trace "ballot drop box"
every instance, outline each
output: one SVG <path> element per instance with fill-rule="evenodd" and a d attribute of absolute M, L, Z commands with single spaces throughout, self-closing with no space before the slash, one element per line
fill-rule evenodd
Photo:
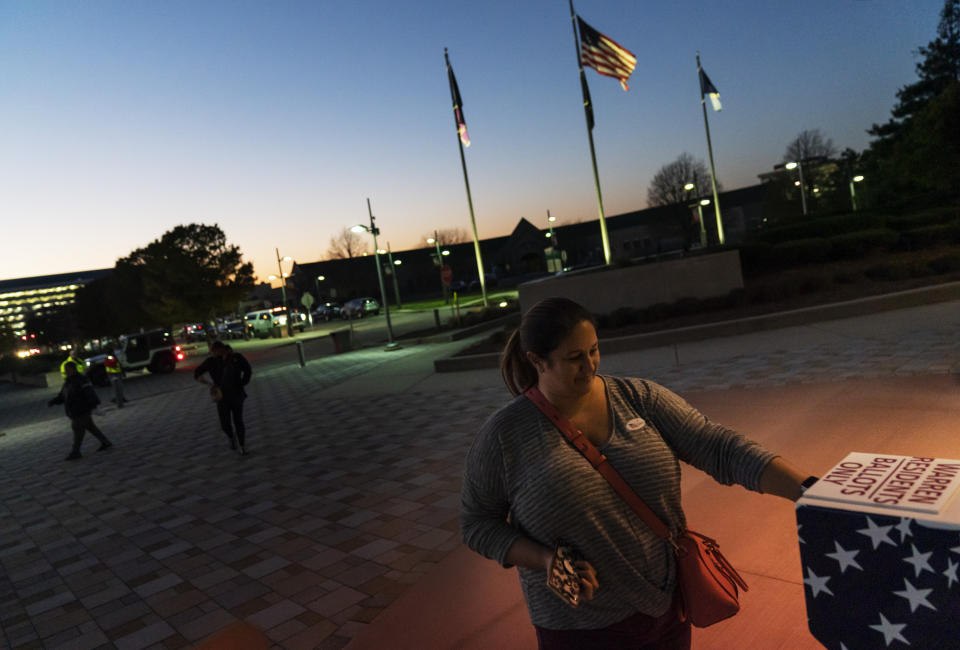
<path fill-rule="evenodd" d="M 960 650 L 960 460 L 853 452 L 826 473 L 798 500 L 796 510 L 808 623 L 812 635 L 829 649 L 928 648 Z"/>

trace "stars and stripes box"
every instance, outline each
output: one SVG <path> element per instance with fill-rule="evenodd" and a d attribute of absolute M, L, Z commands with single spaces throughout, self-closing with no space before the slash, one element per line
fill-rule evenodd
<path fill-rule="evenodd" d="M 830 650 L 890 648 L 960 648 L 960 477 L 960 460 L 852 452 L 805 492 L 796 509 L 808 622 L 811 633 Z"/>

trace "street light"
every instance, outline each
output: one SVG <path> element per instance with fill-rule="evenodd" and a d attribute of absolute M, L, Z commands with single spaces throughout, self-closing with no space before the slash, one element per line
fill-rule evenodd
<path fill-rule="evenodd" d="M 393 261 L 392 254 L 389 242 L 388 241 L 386 253 L 388 257 L 390 272 L 392 276 L 393 280 L 396 301 L 398 309 L 402 309 L 402 305 L 399 290 L 399 286 L 397 274 L 397 267 L 401 264 L 401 260 Z"/>
<path fill-rule="evenodd" d="M 449 300 L 448 285 L 443 281 L 442 268 L 443 266 L 442 255 L 449 255 L 449 251 L 441 252 L 438 237 L 438 231 L 435 230 L 434 237 L 428 238 L 427 237 L 426 242 L 435 246 L 437 258 L 437 263 L 441 270 L 441 279 L 442 291 L 445 303 L 445 304 L 449 304 Z"/>
<path fill-rule="evenodd" d="M 289 256 L 280 257 L 278 248 L 275 248 L 277 257 L 278 269 L 280 275 L 282 296 L 283 306 L 286 312 L 286 319 L 288 336 L 293 336 L 292 321 L 291 323 L 292 315 L 287 303 L 286 289 L 286 278 L 289 276 L 283 272 L 282 269 L 281 261 L 292 261 L 293 258 Z"/>
<path fill-rule="evenodd" d="M 387 349 L 393 349 L 399 346 L 394 342 L 389 309 L 389 305 L 386 299 L 386 294 L 379 259 L 380 250 L 377 244 L 377 236 L 380 232 L 375 223 L 375 217 L 373 216 L 369 198 L 367 198 L 368 210 L 370 221 L 370 227 L 360 224 L 351 228 L 351 232 L 368 232 L 373 236 L 374 244 L 374 256 L 376 267 L 379 286 L 386 319 L 388 338 L 388 342 Z"/>
<path fill-rule="evenodd" d="M 319 304 L 321 300 L 321 295 L 320 291 L 319 282 L 324 281 L 326 276 L 320 275 L 315 277 L 315 287 L 317 295 L 317 303 Z"/>
<path fill-rule="evenodd" d="M 853 211 L 857 211 L 858 207 L 855 194 L 855 188 L 854 183 L 862 182 L 864 179 L 864 175 L 854 175 L 849 184 L 850 194 L 852 207 Z"/>
<path fill-rule="evenodd" d="M 802 161 L 796 162 L 792 161 L 786 163 L 785 167 L 787 170 L 798 169 L 799 177 L 799 185 L 801 190 L 802 212 L 805 217 L 807 214 L 807 206 L 804 181 L 803 182 Z"/>
<path fill-rule="evenodd" d="M 706 247 L 707 243 L 707 236 L 705 228 L 705 224 L 703 218 L 702 207 L 710 204 L 710 199 L 704 199 L 696 203 L 700 232 L 700 241 L 701 247 Z M 693 191 L 696 187 L 694 183 L 689 182 L 684 185 L 684 189 L 687 193 Z M 689 204 L 688 207 L 692 207 Z"/>

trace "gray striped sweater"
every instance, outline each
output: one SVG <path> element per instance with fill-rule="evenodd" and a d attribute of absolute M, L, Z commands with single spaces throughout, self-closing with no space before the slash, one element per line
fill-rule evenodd
<path fill-rule="evenodd" d="M 576 548 L 595 566 L 600 587 L 594 599 L 573 609 L 548 590 L 545 571 L 519 567 L 519 577 L 533 624 L 550 629 L 592 629 L 610 625 L 639 612 L 652 616 L 662 615 L 670 605 L 675 585 L 674 561 L 669 545 L 651 531 L 586 460 L 528 399 L 521 395 L 492 415 L 482 426 L 467 456 L 461 498 L 461 526 L 464 542 L 475 551 L 504 565 L 507 550 L 521 534 L 551 548 L 559 537 Z M 602 450 L 617 471 L 659 517 L 675 531 L 685 527 L 680 490 L 680 460 L 703 470 L 722 484 L 738 484 L 759 492 L 759 477 L 774 455 L 737 433 L 710 421 L 677 395 L 655 383 L 639 379 L 603 377 L 613 417 L 614 432 Z"/>

